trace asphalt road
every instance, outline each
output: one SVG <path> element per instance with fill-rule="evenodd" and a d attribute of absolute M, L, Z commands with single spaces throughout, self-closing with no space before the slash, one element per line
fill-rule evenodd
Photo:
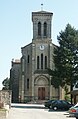
<path fill-rule="evenodd" d="M 13 104 L 11 110 L 10 108 L 9 114 L 7 119 L 76 119 L 73 117 L 69 117 L 68 113 L 65 111 L 54 111 L 44 108 L 44 105 L 29 104 Z"/>

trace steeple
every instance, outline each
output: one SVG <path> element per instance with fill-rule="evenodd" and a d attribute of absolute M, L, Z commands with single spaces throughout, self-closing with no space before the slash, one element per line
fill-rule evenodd
<path fill-rule="evenodd" d="M 36 12 L 32 12 L 32 16 L 33 28 L 33 40 L 38 39 L 44 39 L 44 41 L 46 37 L 47 38 L 51 39 L 51 29 L 52 25 L 51 27 L 52 23 L 51 25 L 53 13 L 51 12 L 43 11 L 43 4 L 41 4 L 41 11 Z"/>

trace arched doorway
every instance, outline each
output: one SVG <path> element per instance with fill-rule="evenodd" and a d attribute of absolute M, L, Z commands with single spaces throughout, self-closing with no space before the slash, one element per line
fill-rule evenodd
<path fill-rule="evenodd" d="M 35 80 L 35 86 L 34 91 L 35 99 L 42 100 L 48 99 L 49 97 L 49 81 L 47 77 L 43 76 L 38 76 Z"/>

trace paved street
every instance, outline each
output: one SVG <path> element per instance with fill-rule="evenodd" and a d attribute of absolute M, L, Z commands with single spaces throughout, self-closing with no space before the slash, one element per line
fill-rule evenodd
<path fill-rule="evenodd" d="M 38 105 L 34 104 L 36 105 L 28 104 L 16 104 L 18 105 L 13 105 L 13 106 L 10 110 L 9 112 L 8 119 L 76 119 L 73 117 L 69 117 L 68 113 L 64 111 L 51 111 L 47 109 L 45 109 L 43 105 Z"/>

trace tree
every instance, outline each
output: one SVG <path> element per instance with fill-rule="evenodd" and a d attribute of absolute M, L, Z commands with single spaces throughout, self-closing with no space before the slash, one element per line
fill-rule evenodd
<path fill-rule="evenodd" d="M 2 85 L 3 83 L 3 89 L 1 90 L 9 90 L 9 84 L 10 80 L 7 76 L 7 78 L 3 80 Z"/>
<path fill-rule="evenodd" d="M 58 47 L 54 49 L 54 60 L 55 68 L 54 70 L 50 70 L 49 68 L 49 74 L 52 75 L 52 82 L 55 87 L 56 87 L 60 86 L 58 85 L 65 86 L 65 84 L 69 85 L 73 85 L 73 84 L 77 79 L 78 81 L 78 32 L 73 26 L 72 28 L 70 24 L 67 24 L 67 25 L 64 31 L 62 31 L 59 33 L 59 37 L 58 35 L 57 38 L 59 45 Z"/>

